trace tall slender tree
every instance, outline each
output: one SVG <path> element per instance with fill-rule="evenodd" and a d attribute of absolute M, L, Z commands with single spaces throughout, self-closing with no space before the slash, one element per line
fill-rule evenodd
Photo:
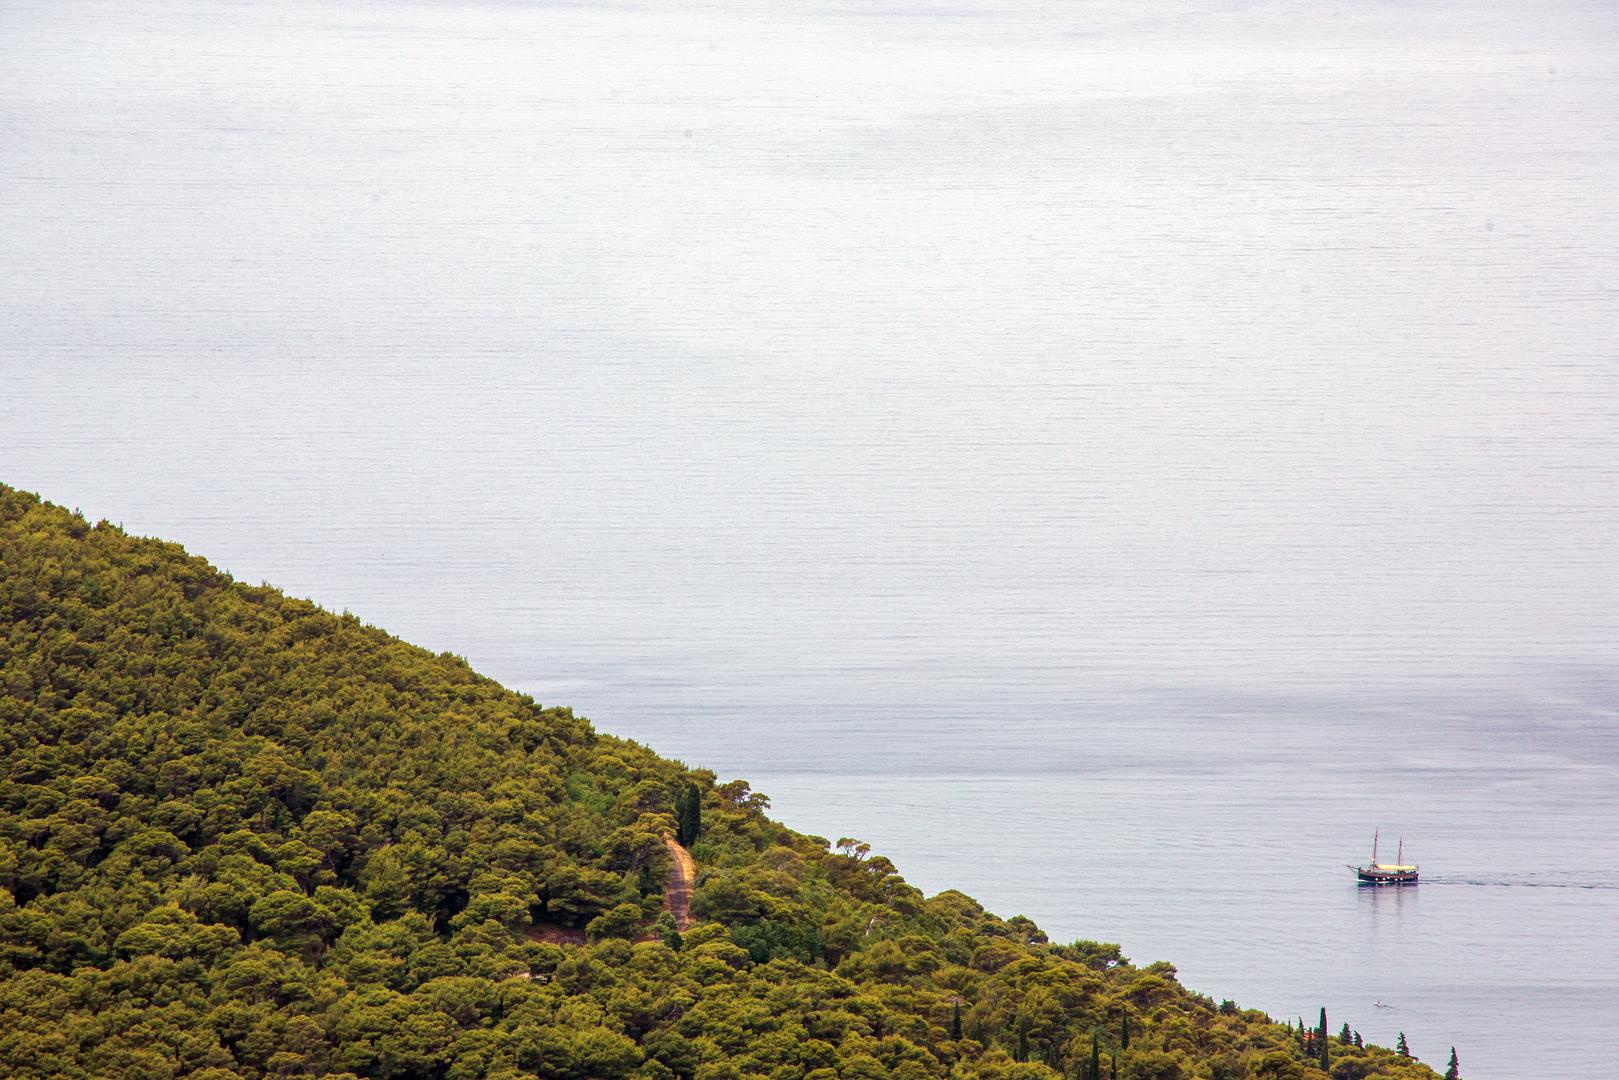
<path fill-rule="evenodd" d="M 1120 1050 L 1128 1050 L 1130 1043 L 1130 1025 L 1128 1015 L 1126 1014 L 1121 1017 L 1121 1027 Z"/>
<path fill-rule="evenodd" d="M 690 847 L 701 833 L 701 794 L 695 783 L 687 782 L 677 795 L 675 805 L 677 824 L 677 838 L 682 846 Z"/>
<path fill-rule="evenodd" d="M 1411 1055 L 1405 1034 L 1403 1031 L 1399 1033 L 1396 1051 L 1401 1057 L 1410 1057 Z"/>
<path fill-rule="evenodd" d="M 1346 1021 L 1342 1026 L 1338 1036 L 1339 1041 L 1347 1046 L 1352 1043 L 1352 1033 L 1349 1025 Z"/>
<path fill-rule="evenodd" d="M 962 1036 L 962 1026 L 960 1005 L 959 1001 L 954 1003 L 950 1030 L 952 1040 L 959 1041 Z"/>
<path fill-rule="evenodd" d="M 1093 1031 L 1089 1068 L 1089 1080 L 1101 1080 L 1099 1044 L 1099 1034 Z"/>
<path fill-rule="evenodd" d="M 1319 1064 L 1323 1072 L 1329 1071 L 1329 1056 L 1327 1014 L 1324 1005 L 1320 1011 L 1318 1034 Z"/>
<path fill-rule="evenodd" d="M 1454 1045 L 1451 1050 L 1448 1066 L 1444 1076 L 1444 1080 L 1461 1080 L 1459 1070 L 1459 1063 Z"/>

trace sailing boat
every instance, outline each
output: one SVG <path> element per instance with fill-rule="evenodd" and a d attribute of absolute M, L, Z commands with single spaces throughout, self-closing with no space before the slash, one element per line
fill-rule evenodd
<path fill-rule="evenodd" d="M 1374 841 L 1371 865 L 1363 867 L 1352 866 L 1348 868 L 1356 873 L 1360 885 L 1416 885 L 1419 879 L 1419 868 L 1415 865 L 1403 864 L 1403 836 L 1400 841 L 1395 864 L 1382 864 L 1377 861 L 1378 833 L 1374 830 Z"/>

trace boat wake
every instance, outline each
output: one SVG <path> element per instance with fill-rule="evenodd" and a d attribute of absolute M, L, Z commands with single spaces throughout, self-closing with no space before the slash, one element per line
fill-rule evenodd
<path fill-rule="evenodd" d="M 1423 885 L 1442 885 L 1505 888 L 1542 888 L 1600 890 L 1619 890 L 1619 882 L 1593 882 L 1542 880 L 1522 880 L 1429 876 L 1422 879 Z"/>

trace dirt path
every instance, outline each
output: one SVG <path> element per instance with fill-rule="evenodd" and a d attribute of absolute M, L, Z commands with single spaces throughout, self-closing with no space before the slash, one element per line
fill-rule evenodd
<path fill-rule="evenodd" d="M 587 940 L 586 932 L 582 929 L 559 927 L 546 922 L 529 929 L 528 936 L 531 940 L 566 946 L 577 946 L 585 944 Z"/>
<path fill-rule="evenodd" d="M 664 907 L 673 917 L 678 931 L 685 932 L 696 923 L 690 913 L 691 894 L 697 877 L 695 863 L 689 852 L 672 837 L 665 837 L 664 841 L 672 857 L 672 866 L 666 883 Z M 540 923 L 530 928 L 526 935 L 532 940 L 567 946 L 578 946 L 587 943 L 586 930 L 560 927 L 550 923 Z M 644 942 L 660 940 L 657 932 L 648 932 L 636 940 Z"/>
<path fill-rule="evenodd" d="M 690 913 L 690 900 L 696 877 L 695 863 L 688 851 L 672 837 L 665 837 L 665 842 L 674 861 L 665 889 L 665 908 L 673 915 L 678 932 L 686 932 L 694 923 Z"/>

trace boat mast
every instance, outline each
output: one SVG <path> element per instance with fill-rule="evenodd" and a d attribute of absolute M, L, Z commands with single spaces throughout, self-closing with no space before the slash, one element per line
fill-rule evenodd
<path fill-rule="evenodd" d="M 1378 837 L 1378 831 L 1374 829 L 1374 842 L 1373 855 L 1371 864 L 1374 869 L 1378 864 L 1377 859 Z"/>
<path fill-rule="evenodd" d="M 1403 836 L 1400 838 L 1397 853 L 1397 865 L 1403 865 Z"/>

